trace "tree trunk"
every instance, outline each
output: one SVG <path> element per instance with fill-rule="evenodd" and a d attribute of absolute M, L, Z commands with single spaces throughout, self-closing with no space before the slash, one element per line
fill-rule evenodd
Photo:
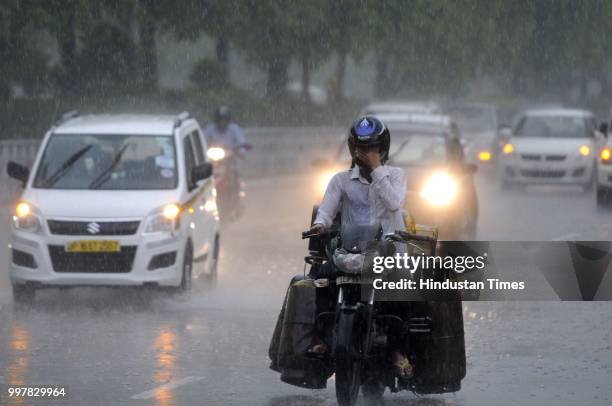
<path fill-rule="evenodd" d="M 344 98 L 344 84 L 346 72 L 347 58 L 347 53 L 343 51 L 338 53 L 338 58 L 334 75 L 334 79 L 332 89 L 332 99 L 334 103 L 341 103 Z"/>
<path fill-rule="evenodd" d="M 288 62 L 284 60 L 274 59 L 268 63 L 267 74 L 267 80 L 266 93 L 268 97 L 280 97 L 284 95 L 288 77 Z"/>
<path fill-rule="evenodd" d="M 60 59 L 63 68 L 61 81 L 60 85 L 62 93 L 71 93 L 78 85 L 77 79 L 79 78 L 76 57 L 76 40 L 75 11 L 73 7 L 67 11 L 65 20 L 61 23 L 57 38 L 59 47 Z"/>
<path fill-rule="evenodd" d="M 222 34 L 217 37 L 215 49 L 217 61 L 224 65 L 227 68 L 229 60 L 229 43 L 225 34 Z"/>
<path fill-rule="evenodd" d="M 301 60 L 302 69 L 301 88 L 301 96 L 302 100 L 308 103 L 312 102 L 311 101 L 310 88 L 310 67 L 308 54 L 303 52 Z"/>
<path fill-rule="evenodd" d="M 377 55 L 376 59 L 375 70 L 376 68 L 375 87 L 374 92 L 375 96 L 381 98 L 387 96 L 387 90 L 389 78 L 388 77 L 388 63 L 386 57 Z"/>
<path fill-rule="evenodd" d="M 156 42 L 156 25 L 153 17 L 150 12 L 150 7 L 152 7 L 147 0 L 141 1 L 141 17 L 139 25 L 139 29 L 141 56 L 142 80 L 143 89 L 153 90 L 157 88 L 158 84 L 158 72 Z"/>

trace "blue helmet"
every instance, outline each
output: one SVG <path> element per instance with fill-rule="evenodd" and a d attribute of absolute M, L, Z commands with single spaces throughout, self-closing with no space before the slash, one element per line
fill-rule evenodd
<path fill-rule="evenodd" d="M 351 127 L 348 138 L 348 145 L 351 156 L 355 159 L 355 151 L 357 147 L 373 147 L 378 146 L 381 156 L 381 162 L 385 163 L 388 159 L 390 144 L 390 133 L 386 125 L 379 119 L 373 116 L 363 116 L 355 121 Z"/>

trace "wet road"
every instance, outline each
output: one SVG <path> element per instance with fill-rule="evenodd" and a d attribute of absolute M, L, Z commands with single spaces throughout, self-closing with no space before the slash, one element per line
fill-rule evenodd
<path fill-rule="evenodd" d="M 317 183 L 303 177 L 252 180 L 247 187 L 247 208 L 244 218 L 223 228 L 219 286 L 213 293 L 198 288 L 185 298 L 171 298 L 127 290 L 82 289 L 67 291 L 50 290 L 38 293 L 35 307 L 28 311 L 13 310 L 5 265 L 8 260 L 4 248 L 0 265 L 0 385 L 66 385 L 70 396 L 64 401 L 49 404 L 153 405 L 320 405 L 335 404 L 332 381 L 326 391 L 303 390 L 281 383 L 276 373 L 268 369 L 267 346 L 288 279 L 301 271 L 305 246 L 298 233 L 307 227 L 314 194 L 310 185 Z M 612 303 L 534 302 L 465 303 L 464 308 L 468 362 L 468 372 L 461 391 L 451 395 L 419 397 L 406 393 L 385 396 L 388 405 L 458 405 L 525 404 L 612 405 Z M 611 212 L 597 212 L 593 195 L 571 189 L 547 187 L 529 189 L 525 192 L 499 193 L 496 185 L 480 180 L 479 184 L 481 207 L 479 238 L 497 240 L 612 239 Z M 6 224 L 2 227 L 0 242 L 6 248 Z M 39 404 L 33 401 L 13 404 Z"/>

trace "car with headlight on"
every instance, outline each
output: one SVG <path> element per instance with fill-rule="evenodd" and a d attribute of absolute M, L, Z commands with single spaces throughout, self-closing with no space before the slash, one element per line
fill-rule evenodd
<path fill-rule="evenodd" d="M 596 199 L 598 207 L 605 206 L 609 206 L 612 200 L 612 143 L 610 137 L 610 127 L 609 122 L 600 123 L 599 132 L 603 134 L 605 138 L 604 144 L 601 148 L 598 153 L 596 164 Z"/>
<path fill-rule="evenodd" d="M 446 114 L 450 115 L 457 124 L 460 131 L 467 161 L 477 163 L 481 169 L 492 169 L 496 161 L 499 150 L 499 144 L 497 114 L 496 108 L 493 104 L 481 103 L 459 103 L 448 106 L 445 110 Z"/>
<path fill-rule="evenodd" d="M 441 239 L 452 240 L 471 240 L 476 238 L 478 215 L 478 198 L 474 178 L 477 167 L 474 163 L 466 163 L 462 145 L 457 137 L 445 131 L 443 127 L 416 128 L 410 125 L 402 126 L 397 123 L 392 127 L 388 123 L 392 136 L 388 164 L 405 169 L 407 182 L 406 209 L 416 223 L 438 227 Z M 319 186 L 322 196 L 330 179 L 337 172 L 348 169 L 352 163 L 345 139 L 340 142 L 334 165 L 329 165 L 320 176 Z"/>
<path fill-rule="evenodd" d="M 187 291 L 195 278 L 201 278 L 212 284 L 216 281 L 219 246 L 219 223 L 211 165 L 206 159 L 206 143 L 198 123 L 186 113 L 174 116 L 132 115 L 85 115 L 71 114 L 62 118 L 47 132 L 31 169 L 11 161 L 6 169 L 10 176 L 22 182 L 24 190 L 14 212 L 11 241 L 10 277 L 16 302 L 32 301 L 37 289 L 46 287 L 115 286 L 160 287 L 175 291 Z"/>
<path fill-rule="evenodd" d="M 594 185 L 596 156 L 603 143 L 604 137 L 597 129 L 596 119 L 590 111 L 562 108 L 549 109 L 529 110 L 521 115 L 516 122 L 511 135 L 502 148 L 500 159 L 500 172 L 502 188 L 506 189 L 516 186 L 523 186 L 531 184 L 556 184 L 579 185 L 588 191 Z"/>
<path fill-rule="evenodd" d="M 439 105 L 435 102 L 431 101 L 420 101 L 398 100 L 389 100 L 387 101 L 380 101 L 371 103 L 362 109 L 361 115 L 374 115 L 378 117 L 383 114 L 413 114 L 432 115 L 439 114 L 441 110 Z"/>

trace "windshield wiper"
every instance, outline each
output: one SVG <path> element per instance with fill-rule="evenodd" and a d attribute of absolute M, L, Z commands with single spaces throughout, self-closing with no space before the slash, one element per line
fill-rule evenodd
<path fill-rule="evenodd" d="M 111 165 L 102 172 L 100 174 L 97 178 L 92 181 L 88 187 L 90 189 L 98 189 L 110 179 L 110 174 L 115 168 L 121 160 L 122 156 L 127 148 L 131 144 L 126 143 L 117 153 L 113 158 Z"/>
<path fill-rule="evenodd" d="M 44 182 L 45 187 L 51 187 L 55 185 L 69 170 L 87 151 L 92 148 L 92 145 L 89 145 L 82 148 L 69 157 L 68 159 L 64 161 L 57 171 L 56 171 L 46 180 Z"/>

